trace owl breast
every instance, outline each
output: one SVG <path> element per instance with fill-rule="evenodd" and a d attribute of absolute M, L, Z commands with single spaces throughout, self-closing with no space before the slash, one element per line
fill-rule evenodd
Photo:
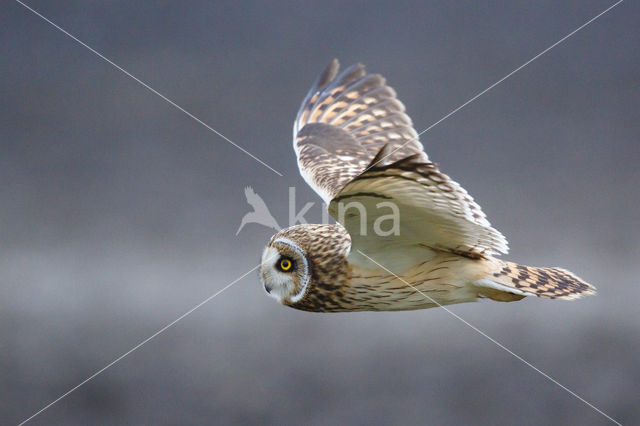
<path fill-rule="evenodd" d="M 319 312 L 393 311 L 422 309 L 457 303 L 474 301 L 478 296 L 477 291 L 469 284 L 481 275 L 480 265 L 477 261 L 446 253 L 440 253 L 430 259 L 415 265 L 397 276 L 381 268 L 364 268 L 348 263 L 345 258 L 343 267 L 320 271 L 302 300 L 290 306 L 300 310 Z"/>

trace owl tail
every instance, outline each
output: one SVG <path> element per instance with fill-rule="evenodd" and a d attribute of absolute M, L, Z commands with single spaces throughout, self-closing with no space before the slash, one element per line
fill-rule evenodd
<path fill-rule="evenodd" d="M 533 295 L 544 298 L 553 299 L 575 299 L 587 295 L 595 294 L 595 288 L 567 270 L 555 267 L 550 268 L 526 266 L 491 258 L 491 273 L 475 283 L 479 288 L 479 295 L 495 300 L 506 301 L 519 300 L 525 296 Z"/>

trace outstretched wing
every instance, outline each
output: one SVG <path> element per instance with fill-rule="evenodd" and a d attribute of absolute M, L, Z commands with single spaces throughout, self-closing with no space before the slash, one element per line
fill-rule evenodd
<path fill-rule="evenodd" d="M 481 209 L 463 188 L 439 171 L 436 165 L 429 161 L 402 103 L 380 75 L 366 73 L 364 66 L 359 64 L 348 68 L 338 75 L 338 62 L 334 59 L 319 77 L 303 101 L 294 126 L 294 147 L 302 176 L 328 204 L 331 215 L 346 228 L 353 240 L 349 259 L 356 260 L 358 250 L 368 253 L 394 251 L 396 255 L 410 260 L 412 250 L 436 249 L 449 251 L 472 257 L 507 252 L 507 240 L 490 225 Z M 398 233 L 376 232 L 375 225 L 383 225 L 381 220 L 390 219 L 393 209 L 378 208 L 383 201 L 397 207 L 399 216 Z M 343 209 L 357 204 L 363 208 Z"/>
<path fill-rule="evenodd" d="M 351 180 L 362 173 L 382 147 L 388 144 L 391 155 L 385 160 L 394 161 L 419 153 L 422 159 L 428 159 L 402 103 L 397 99 L 395 91 L 387 85 L 383 77 L 376 74 L 367 74 L 363 64 L 353 65 L 338 75 L 339 65 L 335 58 L 318 78 L 303 101 L 294 124 L 294 146 L 301 174 L 309 184 L 327 203 Z"/>

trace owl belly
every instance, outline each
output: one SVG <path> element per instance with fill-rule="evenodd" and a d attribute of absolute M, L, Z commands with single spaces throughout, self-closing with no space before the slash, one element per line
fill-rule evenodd
<path fill-rule="evenodd" d="M 440 254 L 429 260 L 418 264 L 399 274 L 399 278 L 383 269 L 366 269 L 355 266 L 351 267 L 348 283 L 344 287 L 342 304 L 346 311 L 390 311 L 423 309 L 452 304 L 474 301 L 477 297 L 477 292 L 470 284 L 474 279 L 479 266 L 477 261 L 450 254 Z"/>

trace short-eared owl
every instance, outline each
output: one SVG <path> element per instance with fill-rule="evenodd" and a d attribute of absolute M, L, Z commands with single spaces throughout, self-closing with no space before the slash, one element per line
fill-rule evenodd
<path fill-rule="evenodd" d="M 294 148 L 302 176 L 329 206 L 329 213 L 340 223 L 335 225 L 297 225 L 274 234 L 263 253 L 260 274 L 266 291 L 283 304 L 301 310 L 324 312 L 412 310 L 489 298 L 498 301 L 515 301 L 529 295 L 553 299 L 571 299 L 594 293 L 593 287 L 565 269 L 530 267 L 496 259 L 493 255 L 509 251 L 505 237 L 490 225 L 480 207 L 466 191 L 429 161 L 402 103 L 380 74 L 367 74 L 362 64 L 351 66 L 338 75 L 338 60 L 333 60 L 317 80 L 303 101 L 294 124 Z M 382 221 L 389 222 L 383 230 Z"/>

